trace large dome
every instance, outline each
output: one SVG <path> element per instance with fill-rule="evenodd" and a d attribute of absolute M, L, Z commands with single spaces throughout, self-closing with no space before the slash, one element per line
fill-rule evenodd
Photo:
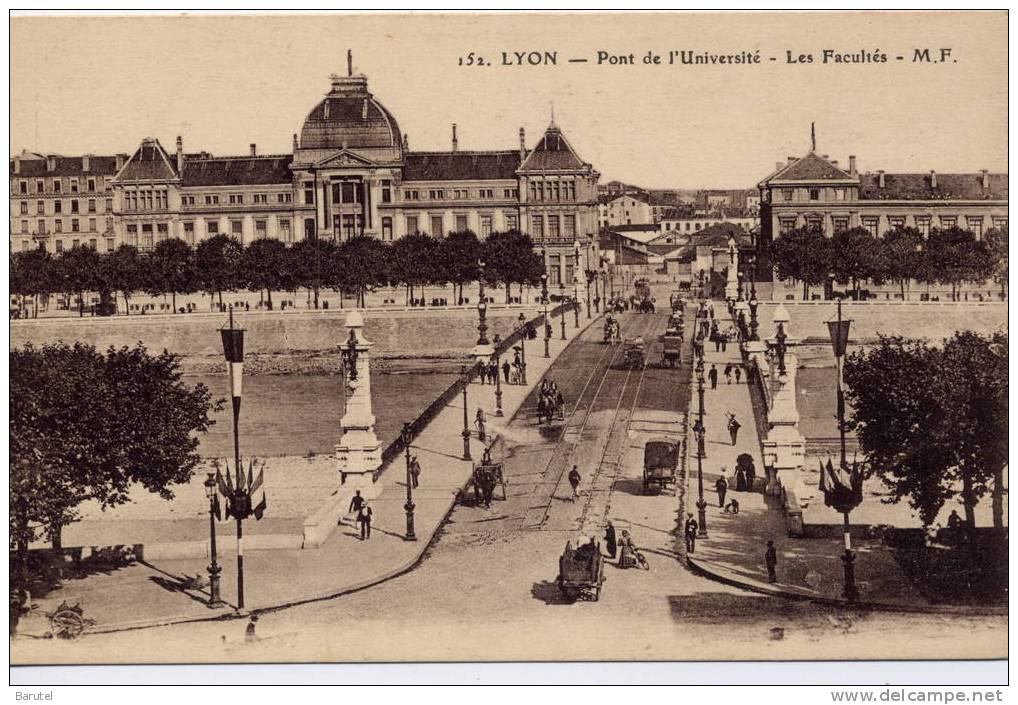
<path fill-rule="evenodd" d="M 334 76 L 332 80 L 332 89 L 326 96 L 307 116 L 301 131 L 300 144 L 301 149 L 384 148 L 398 148 L 401 144 L 401 131 L 395 119 L 367 90 L 367 79 L 363 76 Z"/>

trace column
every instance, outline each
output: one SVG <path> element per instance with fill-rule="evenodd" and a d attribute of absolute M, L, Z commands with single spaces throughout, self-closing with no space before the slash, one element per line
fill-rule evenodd
<path fill-rule="evenodd" d="M 380 443 L 374 431 L 375 418 L 372 412 L 370 382 L 370 349 L 374 346 L 363 334 L 363 318 L 359 311 L 353 309 L 347 314 L 346 323 L 348 338 L 339 346 L 345 355 L 350 348 L 350 341 L 353 340 L 357 355 L 355 366 L 357 379 L 350 379 L 349 369 L 345 370 L 347 395 L 345 413 L 341 420 L 341 437 L 335 448 L 336 452 L 337 468 L 341 476 L 341 483 L 361 490 L 363 495 L 368 496 L 374 485 L 374 472 L 381 464 L 381 452 Z"/>

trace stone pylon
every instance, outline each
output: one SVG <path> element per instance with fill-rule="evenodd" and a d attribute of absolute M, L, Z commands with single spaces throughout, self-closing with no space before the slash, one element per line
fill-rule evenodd
<path fill-rule="evenodd" d="M 343 485 L 351 489 L 360 489 L 363 496 L 371 496 L 374 485 L 374 474 L 381 464 L 381 452 L 380 443 L 374 431 L 375 417 L 372 412 L 370 374 L 370 350 L 373 344 L 365 338 L 363 331 L 364 321 L 359 311 L 352 310 L 347 314 L 346 323 L 348 336 L 339 347 L 346 361 L 344 367 L 347 396 L 344 416 L 341 420 L 341 435 L 339 443 L 335 446 L 337 465 Z"/>
<path fill-rule="evenodd" d="M 791 494 L 789 504 L 801 502 L 803 493 L 802 470 L 805 459 L 805 440 L 798 429 L 799 415 L 797 410 L 795 381 L 797 368 L 797 359 L 794 352 L 799 340 L 788 335 L 789 314 L 784 306 L 780 304 L 775 311 L 774 318 L 776 329 L 774 337 L 767 340 L 768 347 L 769 379 L 771 401 L 767 418 L 770 429 L 763 443 L 763 451 L 767 474 L 766 493 L 777 496 L 782 489 Z"/>
<path fill-rule="evenodd" d="M 738 292 L 739 288 L 738 277 L 738 251 L 734 238 L 729 240 L 729 262 L 727 270 L 727 275 L 725 291 L 725 298 L 729 301 L 734 301 L 738 299 Z"/>

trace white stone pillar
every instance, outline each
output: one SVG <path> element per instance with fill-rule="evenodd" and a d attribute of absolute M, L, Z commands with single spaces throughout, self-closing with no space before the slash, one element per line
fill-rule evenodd
<path fill-rule="evenodd" d="M 737 300 L 738 296 L 738 251 L 733 238 L 729 240 L 729 260 L 726 283 L 725 294 L 726 300 L 733 301 Z"/>
<path fill-rule="evenodd" d="M 770 429 L 763 443 L 764 462 L 768 468 L 766 492 L 772 495 L 779 495 L 783 487 L 789 495 L 789 501 L 798 504 L 803 498 L 803 484 L 801 475 L 805 457 L 805 441 L 798 429 L 799 415 L 797 409 L 795 380 L 797 368 L 797 359 L 793 352 L 799 341 L 787 335 L 788 313 L 783 305 L 779 305 L 774 315 L 775 325 L 783 324 L 785 337 L 784 370 L 779 369 L 777 350 L 778 340 L 777 335 L 766 342 L 774 352 L 770 357 L 771 367 L 769 376 L 772 382 L 771 402 L 767 418 Z"/>
<path fill-rule="evenodd" d="M 339 443 L 335 446 L 337 465 L 343 485 L 362 490 L 363 495 L 372 497 L 371 491 L 374 487 L 374 473 L 381 464 L 381 452 L 380 443 L 374 431 L 375 418 L 372 412 L 370 382 L 370 350 L 373 345 L 363 335 L 363 317 L 359 311 L 353 309 L 347 314 L 346 323 L 349 337 L 341 343 L 340 348 L 345 354 L 350 348 L 350 339 L 354 340 L 357 356 L 355 366 L 356 378 L 352 380 L 347 367 L 345 383 L 348 395 L 346 400 L 345 413 L 341 420 L 341 435 Z"/>

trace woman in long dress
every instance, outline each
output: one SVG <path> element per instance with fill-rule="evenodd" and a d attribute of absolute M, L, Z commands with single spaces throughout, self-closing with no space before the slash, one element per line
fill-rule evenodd
<path fill-rule="evenodd" d="M 619 549 L 620 551 L 618 563 L 618 567 L 623 569 L 634 567 L 638 564 L 636 557 L 635 550 L 628 530 L 623 530 L 619 542 Z"/>

